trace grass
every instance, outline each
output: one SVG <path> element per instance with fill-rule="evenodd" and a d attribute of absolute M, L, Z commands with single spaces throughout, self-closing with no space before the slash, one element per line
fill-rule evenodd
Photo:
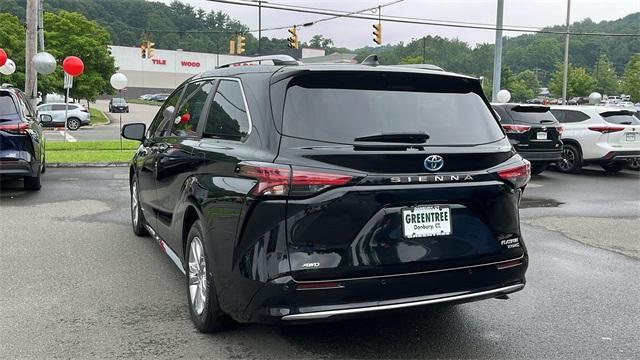
<path fill-rule="evenodd" d="M 120 150 L 120 141 L 67 142 L 46 142 L 46 159 L 48 163 L 74 163 L 78 164 L 85 163 L 126 163 L 130 161 L 138 146 L 139 142 L 128 140 L 122 140 L 123 150 Z"/>
<path fill-rule="evenodd" d="M 99 110 L 94 108 L 90 108 L 91 124 L 96 125 L 104 124 L 108 123 L 108 118 Z"/>
<path fill-rule="evenodd" d="M 156 106 L 160 106 L 162 104 L 161 102 L 145 100 L 135 99 L 127 99 L 127 101 L 128 103 L 139 104 Z"/>

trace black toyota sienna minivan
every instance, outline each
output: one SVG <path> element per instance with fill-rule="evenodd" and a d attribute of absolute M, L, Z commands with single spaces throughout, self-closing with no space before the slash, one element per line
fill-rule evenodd
<path fill-rule="evenodd" d="M 523 289 L 528 260 L 519 225 L 519 201 L 530 176 L 530 164 L 514 151 L 484 95 L 478 79 L 442 71 L 371 65 L 303 65 L 284 55 L 238 66 L 233 64 L 193 77 L 177 88 L 162 106 L 147 130 L 144 124 L 127 124 L 123 129 L 123 137 L 142 141 L 130 167 L 132 225 L 136 235 L 150 234 L 184 274 L 190 314 L 198 330 L 205 332 L 223 329 L 232 319 L 239 322 L 296 323 L 361 316 L 440 303 L 456 303 L 499 297 Z"/>

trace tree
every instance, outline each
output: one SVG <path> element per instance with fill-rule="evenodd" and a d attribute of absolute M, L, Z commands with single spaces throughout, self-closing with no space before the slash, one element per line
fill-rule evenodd
<path fill-rule="evenodd" d="M 586 68 L 582 67 L 575 67 L 570 64 L 568 68 L 567 97 L 569 98 L 579 96 L 586 96 L 596 88 L 596 82 L 587 72 Z M 557 63 L 556 68 L 549 85 L 550 92 L 556 96 L 562 96 L 563 78 L 563 63 Z"/>
<path fill-rule="evenodd" d="M 636 53 L 636 54 L 632 56 L 628 63 L 626 64 L 624 74 L 622 80 L 622 89 L 624 93 L 629 95 L 633 101 L 640 101 L 640 53 Z"/>
<path fill-rule="evenodd" d="M 109 33 L 95 22 L 87 20 L 82 14 L 61 11 L 57 14 L 45 12 L 44 17 L 46 49 L 60 62 L 66 57 L 72 55 L 77 56 L 83 60 L 85 66 L 84 73 L 76 78 L 71 93 L 72 97 L 94 101 L 101 94 L 114 92 L 109 82 L 111 75 L 115 73 L 114 59 L 111 55 L 107 46 L 111 43 Z M 44 94 L 55 92 L 61 93 L 63 82 L 63 70 L 59 67 L 53 74 L 39 77 L 39 90 Z"/>
<path fill-rule="evenodd" d="M 312 38 L 309 42 L 309 46 L 313 48 L 324 49 L 325 49 L 334 45 L 333 41 L 329 38 L 325 38 L 321 35 L 317 34 L 312 37 Z"/>
<path fill-rule="evenodd" d="M 0 45 L 7 53 L 8 57 L 16 63 L 16 72 L 10 76 L 0 75 L 0 83 L 10 83 L 21 88 L 24 84 L 25 78 L 24 71 L 25 49 L 25 35 L 24 28 L 20 23 L 18 18 L 8 13 L 0 13 Z"/>
<path fill-rule="evenodd" d="M 400 64 L 421 64 L 422 62 L 422 56 L 408 56 L 401 59 Z"/>
<path fill-rule="evenodd" d="M 596 86 L 595 90 L 603 94 L 615 95 L 618 91 L 619 85 L 619 81 L 612 64 L 609 61 L 606 54 L 602 53 L 599 58 L 597 62 L 593 73 L 593 77 L 596 82 Z"/>

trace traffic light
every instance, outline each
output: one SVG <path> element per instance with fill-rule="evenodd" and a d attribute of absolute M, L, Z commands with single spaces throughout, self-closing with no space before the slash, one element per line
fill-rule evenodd
<path fill-rule="evenodd" d="M 236 54 L 240 55 L 244 53 L 245 51 L 245 37 L 240 34 L 238 34 L 237 37 L 237 49 Z"/>
<path fill-rule="evenodd" d="M 147 42 L 147 51 L 146 57 L 149 59 L 154 57 L 154 50 L 153 45 L 154 47 L 155 43 L 148 41 Z"/>
<path fill-rule="evenodd" d="M 229 41 L 229 54 L 233 55 L 236 54 L 236 37 L 234 36 L 232 36 Z"/>
<path fill-rule="evenodd" d="M 142 60 L 147 58 L 147 41 L 143 41 L 140 46 L 140 51 Z"/>
<path fill-rule="evenodd" d="M 381 22 L 378 23 L 373 25 L 374 30 L 373 35 L 375 36 L 373 40 L 376 44 L 381 45 L 382 41 L 382 29 Z"/>
<path fill-rule="evenodd" d="M 288 29 L 288 31 L 291 35 L 288 39 L 289 42 L 288 46 L 291 48 L 297 49 L 299 48 L 299 44 L 298 39 L 297 30 L 295 26 L 292 27 Z"/>

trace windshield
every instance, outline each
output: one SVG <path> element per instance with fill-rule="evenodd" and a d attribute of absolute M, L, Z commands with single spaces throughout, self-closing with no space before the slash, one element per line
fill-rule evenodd
<path fill-rule="evenodd" d="M 112 101 L 115 104 L 124 104 L 127 102 L 122 98 L 113 98 Z"/>
<path fill-rule="evenodd" d="M 428 134 L 425 145 L 469 145 L 497 141 L 504 136 L 490 110 L 479 93 L 480 89 L 472 80 L 444 76 L 403 73 L 361 72 L 342 72 L 338 73 L 315 73 L 303 75 L 292 79 L 287 90 L 284 112 L 283 134 L 290 136 L 335 143 L 355 144 L 357 138 L 393 134 Z"/>
<path fill-rule="evenodd" d="M 633 112 L 629 111 L 612 111 L 610 112 L 606 112 L 599 114 L 604 118 L 606 122 L 621 125 L 640 125 L 640 120 L 635 116 Z"/>

